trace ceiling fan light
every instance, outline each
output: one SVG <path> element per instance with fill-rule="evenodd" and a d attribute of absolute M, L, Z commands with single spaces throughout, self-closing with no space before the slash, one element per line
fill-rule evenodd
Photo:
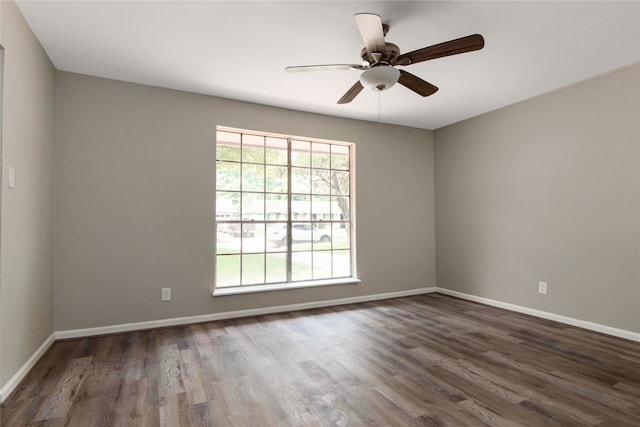
<path fill-rule="evenodd" d="M 399 70 L 391 66 L 379 66 L 372 68 L 365 71 L 361 74 L 360 79 L 361 84 L 366 88 L 374 90 L 385 90 L 390 88 L 398 81 L 400 74 Z"/>

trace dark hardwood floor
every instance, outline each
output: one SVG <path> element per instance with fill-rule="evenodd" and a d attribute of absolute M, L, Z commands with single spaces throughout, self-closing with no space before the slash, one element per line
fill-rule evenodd
<path fill-rule="evenodd" d="M 1 426 L 37 425 L 42 426 L 366 426 L 640 426 L 640 344 L 541 319 L 436 294 L 383 301 L 90 338 L 57 342 L 1 407 Z"/>

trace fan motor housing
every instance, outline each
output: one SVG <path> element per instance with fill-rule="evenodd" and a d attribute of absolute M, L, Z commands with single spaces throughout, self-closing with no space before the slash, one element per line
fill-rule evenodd
<path fill-rule="evenodd" d="M 379 62 L 394 65 L 397 59 L 400 54 L 400 50 L 398 46 L 392 43 L 386 42 L 385 45 L 385 52 L 381 52 L 383 56 Z M 362 60 L 367 62 L 370 64 L 375 64 L 376 62 L 374 58 L 370 57 L 370 56 L 365 46 L 361 51 L 361 56 Z"/>

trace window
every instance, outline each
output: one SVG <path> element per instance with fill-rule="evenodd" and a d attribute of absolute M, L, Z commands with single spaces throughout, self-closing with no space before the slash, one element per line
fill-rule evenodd
<path fill-rule="evenodd" d="M 222 290 L 265 290 L 286 287 L 340 283 L 355 277 L 353 222 L 353 144 L 260 133 L 219 127 L 217 131 L 216 156 L 216 292 Z"/>

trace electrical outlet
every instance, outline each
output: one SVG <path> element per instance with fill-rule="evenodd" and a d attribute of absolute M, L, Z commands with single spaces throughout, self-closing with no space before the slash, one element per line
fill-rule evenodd
<path fill-rule="evenodd" d="M 171 288 L 162 288 L 162 301 L 170 301 L 171 299 Z"/>
<path fill-rule="evenodd" d="M 538 292 L 541 294 L 547 294 L 547 283 L 545 282 L 539 282 L 538 287 Z"/>
<path fill-rule="evenodd" d="M 14 187 L 15 189 L 15 170 L 13 166 L 9 166 L 8 171 L 9 169 L 8 182 L 8 187 L 13 189 Z"/>

